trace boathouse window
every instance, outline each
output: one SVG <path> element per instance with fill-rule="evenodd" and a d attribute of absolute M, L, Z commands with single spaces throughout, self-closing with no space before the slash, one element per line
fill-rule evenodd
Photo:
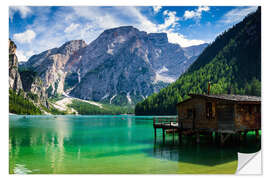
<path fill-rule="evenodd" d="M 211 120 L 212 116 L 212 103 L 211 102 L 207 102 L 206 105 L 206 118 L 209 120 Z"/>
<path fill-rule="evenodd" d="M 192 109 L 187 109 L 187 118 L 191 118 L 192 116 Z"/>

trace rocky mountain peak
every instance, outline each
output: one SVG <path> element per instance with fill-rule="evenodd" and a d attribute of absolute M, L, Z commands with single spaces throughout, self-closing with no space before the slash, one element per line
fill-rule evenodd
<path fill-rule="evenodd" d="M 139 32 L 139 31 L 138 29 L 133 27 L 134 26 L 122 26 L 118 27 L 105 30 L 101 35 L 101 36 L 105 34 L 107 35 L 110 34 L 115 33 L 124 34 L 131 33 L 129 32 L 134 33 Z"/>
<path fill-rule="evenodd" d="M 134 26 L 120 26 L 120 27 L 109 29 L 104 31 L 97 39 L 101 40 L 102 41 L 117 42 L 121 43 L 131 38 L 132 37 L 143 37 L 147 36 L 147 33 L 143 31 L 139 31 L 138 29 L 133 27 Z"/>
<path fill-rule="evenodd" d="M 9 38 L 9 54 L 11 55 L 12 53 L 12 55 L 16 53 L 16 47 L 15 43 L 11 40 Z"/>
<path fill-rule="evenodd" d="M 167 33 L 150 33 L 148 34 L 149 40 L 150 40 L 155 44 L 164 44 L 168 43 L 168 40 Z"/>
<path fill-rule="evenodd" d="M 71 54 L 76 51 L 87 46 L 86 42 L 82 40 L 73 40 L 69 41 L 63 44 L 58 50 L 59 53 L 62 54 L 66 54 L 64 55 Z"/>

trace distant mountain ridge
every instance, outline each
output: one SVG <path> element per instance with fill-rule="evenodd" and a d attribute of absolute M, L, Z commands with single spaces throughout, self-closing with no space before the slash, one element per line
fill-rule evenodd
<path fill-rule="evenodd" d="M 204 44 L 189 46 L 190 47 L 185 47 L 183 48 L 185 56 L 189 59 L 191 58 L 195 58 L 195 59 L 202 53 L 202 49 L 204 49 L 210 44 L 206 43 L 202 43 Z"/>
<path fill-rule="evenodd" d="M 176 81 L 160 91 L 160 92 L 152 95 L 136 105 L 135 110 L 136 115 L 163 115 L 176 114 L 176 104 L 188 98 L 188 93 L 195 93 L 202 94 L 207 92 L 207 88 L 208 82 L 211 82 L 211 94 L 225 94 L 230 93 L 235 94 L 252 95 L 261 96 L 261 8 L 259 7 L 256 12 L 253 13 L 244 18 L 241 22 L 237 24 L 217 37 L 214 42 L 207 46 L 194 63 L 190 66 L 186 72 L 179 77 Z"/>
<path fill-rule="evenodd" d="M 20 68 L 30 69 L 38 74 L 42 80 L 48 96 L 54 96 L 58 94 L 68 93 L 71 96 L 83 99 L 122 105 L 135 104 L 155 92 L 159 92 L 159 90 L 177 79 L 194 61 L 207 45 L 207 44 L 191 47 L 193 48 L 182 48 L 177 44 L 168 43 L 167 33 L 147 33 L 139 30 L 131 26 L 124 26 L 106 30 L 96 39 L 87 45 L 83 40 L 76 40 L 67 42 L 59 48 L 54 48 L 33 56 L 25 63 Z"/>

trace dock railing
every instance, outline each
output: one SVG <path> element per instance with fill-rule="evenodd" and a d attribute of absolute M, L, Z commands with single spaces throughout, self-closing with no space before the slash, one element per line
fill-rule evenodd
<path fill-rule="evenodd" d="M 159 127 L 163 126 L 163 127 L 167 126 L 165 127 L 174 127 L 178 125 L 178 117 L 176 116 L 172 116 L 174 117 L 154 117 L 153 126 L 155 127 L 159 126 Z"/>

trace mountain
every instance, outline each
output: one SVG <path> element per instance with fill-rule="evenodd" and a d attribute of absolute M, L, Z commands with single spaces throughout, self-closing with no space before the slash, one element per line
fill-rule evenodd
<path fill-rule="evenodd" d="M 66 68 L 66 64 L 70 59 L 71 58 L 75 59 L 75 56 L 77 52 L 81 52 L 79 51 L 86 46 L 86 43 L 82 40 L 73 40 L 75 41 L 70 41 L 65 43 L 61 47 L 48 50 L 41 53 L 37 55 L 32 56 L 27 62 L 22 65 L 22 69 L 26 69 L 31 71 L 37 74 L 41 79 L 43 83 L 43 87 L 45 88 L 48 95 L 49 96 L 56 94 L 62 94 L 64 91 L 64 85 L 65 77 L 67 72 L 65 68 Z"/>
<path fill-rule="evenodd" d="M 223 33 L 217 37 L 213 43 L 206 47 L 196 60 L 183 75 L 180 76 L 177 81 L 171 84 L 167 87 L 149 97 L 136 105 L 135 110 L 136 115 L 161 115 L 176 114 L 176 104 L 187 98 L 189 93 L 197 93 L 201 94 L 207 92 L 207 88 L 208 82 L 211 82 L 211 94 L 217 94 L 228 93 L 260 96 L 261 92 L 261 10 L 259 7 L 256 12 L 249 15 L 242 21 Z"/>
<path fill-rule="evenodd" d="M 39 106 L 48 107 L 47 97 L 45 91 L 42 87 L 41 82 L 39 78 L 25 71 L 25 72 L 21 73 L 18 64 L 18 59 L 16 55 L 16 46 L 13 41 L 9 39 L 9 112 L 19 114 L 40 114 L 42 113 Z"/>
<path fill-rule="evenodd" d="M 175 81 L 189 66 L 206 46 L 200 46 L 182 49 L 178 44 L 168 43 L 167 33 L 147 33 L 139 30 L 131 26 L 123 26 L 121 27 L 106 30 L 96 39 L 87 45 L 83 40 L 76 40 L 67 42 L 59 48 L 51 49 L 31 57 L 22 67 L 29 69 L 37 73 L 42 80 L 49 96 L 54 96 L 58 94 L 67 94 L 77 98 L 102 102 L 121 105 L 134 104 L 155 92 L 159 92 L 160 89 Z"/>
<path fill-rule="evenodd" d="M 189 66 L 197 59 L 202 52 L 202 50 L 204 50 L 208 45 L 208 43 L 203 43 L 203 44 L 191 46 L 183 48 L 185 56 L 189 59 L 188 64 L 189 62 Z"/>
<path fill-rule="evenodd" d="M 20 75 L 18 71 L 18 59 L 16 55 L 16 46 L 14 42 L 9 39 L 9 89 L 11 89 L 17 92 L 21 89 L 22 89 L 22 84 Z"/>

